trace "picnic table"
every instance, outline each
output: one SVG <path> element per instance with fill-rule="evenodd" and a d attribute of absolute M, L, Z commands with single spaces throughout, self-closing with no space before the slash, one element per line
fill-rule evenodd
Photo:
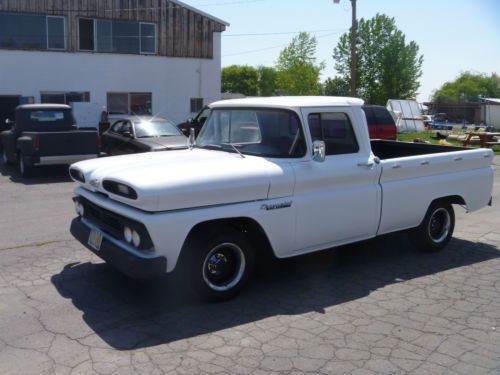
<path fill-rule="evenodd" d="M 474 131 L 472 132 L 468 132 L 466 137 L 462 142 L 464 147 L 469 145 L 471 143 L 472 137 L 476 136 L 480 139 L 479 140 L 480 147 L 492 147 L 496 145 L 500 145 L 500 141 L 496 140 L 494 140 L 494 137 L 498 137 L 500 136 L 500 132 L 480 132 Z"/>

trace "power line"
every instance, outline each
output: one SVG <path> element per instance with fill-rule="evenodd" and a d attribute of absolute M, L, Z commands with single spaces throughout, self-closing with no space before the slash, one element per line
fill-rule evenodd
<path fill-rule="evenodd" d="M 223 57 L 227 57 L 241 55 L 249 54 L 279 48 L 285 47 L 286 46 L 290 44 L 281 44 L 281 45 L 269 47 L 258 49 L 245 51 L 234 53 L 223 55 L 221 56 Z M 343 32 L 348 30 L 346 29 L 343 30 L 330 33 L 316 37 L 318 39 L 330 36 Z"/>
<path fill-rule="evenodd" d="M 233 5 L 246 4 L 250 3 L 261 2 L 265 0 L 241 0 L 239 1 L 228 2 L 201 4 L 194 4 L 194 6 L 201 7 L 219 6 L 226 5 Z"/>
<path fill-rule="evenodd" d="M 322 30 L 301 30 L 297 31 L 275 32 L 258 33 L 228 34 L 222 34 L 223 37 L 230 37 L 251 36 L 259 36 L 278 35 L 282 35 L 297 34 L 301 32 L 309 32 L 307 33 L 322 32 L 343 31 L 345 31 L 345 29 L 324 29 Z"/>

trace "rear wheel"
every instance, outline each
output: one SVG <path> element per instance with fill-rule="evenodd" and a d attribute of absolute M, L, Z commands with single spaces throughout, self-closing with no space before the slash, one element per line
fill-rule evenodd
<path fill-rule="evenodd" d="M 410 239 L 420 250 L 428 252 L 436 252 L 444 248 L 451 239 L 454 230 L 455 218 L 453 207 L 448 201 L 437 201 L 430 206 L 421 224 L 412 230 L 409 234 Z"/>
<path fill-rule="evenodd" d="M 19 162 L 19 170 L 22 177 L 29 177 L 32 175 L 33 167 L 25 164 L 24 157 L 22 153 L 19 153 L 19 158 L 18 156 Z"/>
<path fill-rule="evenodd" d="M 5 165 L 9 165 L 12 164 L 10 160 L 8 158 L 5 150 L 3 150 L 2 154 L 2 158 L 3 162 Z"/>
<path fill-rule="evenodd" d="M 196 238 L 186 249 L 184 269 L 182 272 L 188 275 L 188 281 L 194 289 L 196 293 L 204 299 L 211 301 L 223 301 L 233 298 L 245 284 L 252 273 L 254 262 L 254 258 L 250 243 L 244 234 L 230 227 L 220 226 L 209 232 L 205 232 Z"/>

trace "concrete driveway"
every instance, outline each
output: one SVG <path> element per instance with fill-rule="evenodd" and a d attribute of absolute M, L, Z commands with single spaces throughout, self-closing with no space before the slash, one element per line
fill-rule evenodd
<path fill-rule="evenodd" d="M 249 287 L 235 300 L 219 304 L 204 304 L 186 295 L 184 287 L 168 277 L 151 283 L 137 283 L 122 276 L 93 256 L 69 235 L 68 226 L 74 214 L 71 199 L 73 185 L 65 175 L 65 169 L 52 168 L 32 180 L 22 180 L 13 168 L 0 164 L 0 374 L 259 374 L 264 373 L 309 374 L 401 374 L 500 374 L 500 172 L 496 172 L 493 206 L 467 215 L 458 206 L 455 237 L 443 252 L 436 254 L 422 254 L 414 250 L 404 235 L 397 234 L 308 256 L 261 265 Z M 495 164 L 500 167 L 500 158 L 496 156 Z"/>

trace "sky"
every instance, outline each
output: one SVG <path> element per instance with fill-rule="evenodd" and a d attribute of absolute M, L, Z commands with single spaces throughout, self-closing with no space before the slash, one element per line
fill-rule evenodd
<path fill-rule="evenodd" d="M 417 43 L 424 58 L 420 89 L 416 100 L 427 101 L 432 92 L 446 82 L 454 80 L 463 70 L 489 74 L 500 73 L 500 0 L 357 0 L 357 17 L 368 19 L 379 13 L 395 18 L 396 25 L 406 36 L 407 43 L 412 40 Z M 336 5 L 330 0 L 183 0 L 188 4 L 225 21 L 231 24 L 222 35 L 222 67 L 234 64 L 256 66 L 262 65 L 273 66 L 283 48 L 287 46 L 300 31 L 306 31 L 317 37 L 317 60 L 325 62 L 326 67 L 322 75 L 322 80 L 336 75 L 332 54 L 341 34 L 347 32 L 351 24 L 351 0 L 342 0 Z"/>

